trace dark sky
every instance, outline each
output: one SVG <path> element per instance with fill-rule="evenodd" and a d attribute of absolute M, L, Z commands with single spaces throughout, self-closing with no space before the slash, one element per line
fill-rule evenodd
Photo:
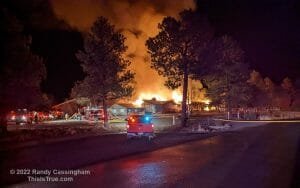
<path fill-rule="evenodd" d="M 295 80 L 300 75 L 300 1 L 294 0 L 197 0 L 197 12 L 207 16 L 219 34 L 228 34 L 233 36 L 240 44 L 246 53 L 246 57 L 252 68 L 262 73 L 265 78 L 267 76 L 278 83 L 287 76 Z M 50 3 L 45 0 L 29 0 L 25 1 L 9 0 L 3 0 L 1 5 L 7 8 L 24 24 L 25 28 L 24 33 L 32 35 L 33 40 L 32 49 L 46 60 L 46 64 L 48 71 L 48 75 L 47 79 L 43 84 L 43 90 L 48 93 L 52 94 L 59 102 L 68 97 L 71 88 L 74 82 L 83 78 L 83 74 L 80 66 L 74 55 L 78 50 L 82 48 L 82 38 L 81 33 L 72 28 L 66 23 L 56 18 L 54 14 Z"/>
<path fill-rule="evenodd" d="M 53 11 L 50 3 L 46 0 L 28 0 L 24 1 L 14 0 L 2 0 L 0 4 L 12 14 L 23 24 L 24 29 L 23 34 L 32 36 L 32 42 L 31 49 L 45 60 L 45 64 L 47 69 L 47 79 L 42 82 L 42 90 L 55 98 L 55 102 L 60 102 L 69 97 L 70 91 L 75 81 L 83 79 L 83 73 L 80 66 L 80 62 L 76 59 L 75 54 L 79 49 L 82 49 L 83 41 L 81 33 L 76 30 L 71 28 L 68 24 L 61 20 L 57 19 Z"/>
<path fill-rule="evenodd" d="M 198 12 L 207 15 L 209 19 L 218 32 L 232 35 L 240 44 L 246 53 L 246 58 L 249 62 L 252 68 L 257 69 L 263 76 L 267 76 L 278 83 L 286 76 L 295 79 L 300 76 L 300 1 L 294 0 L 197 0 Z"/>

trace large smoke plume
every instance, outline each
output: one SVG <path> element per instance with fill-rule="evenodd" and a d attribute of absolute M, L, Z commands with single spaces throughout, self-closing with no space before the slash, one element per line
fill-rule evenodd
<path fill-rule="evenodd" d="M 157 26 L 165 16 L 169 16 L 178 17 L 178 13 L 185 9 L 195 9 L 195 4 L 193 0 L 110 0 L 52 0 L 52 5 L 55 13 L 58 17 L 63 19 L 72 26 L 77 28 L 81 31 L 87 31 L 99 15 L 109 19 L 111 23 L 115 25 L 117 29 L 120 29 L 127 39 L 126 44 L 128 47 L 126 57 L 132 61 L 131 69 L 136 73 L 136 79 L 137 83 L 136 88 L 136 94 L 138 95 L 142 93 L 153 93 L 158 94 L 166 98 L 171 98 L 171 93 L 168 89 L 164 87 L 164 79 L 157 74 L 156 71 L 150 68 L 150 60 L 145 43 L 148 38 L 155 36 L 158 32 Z"/>

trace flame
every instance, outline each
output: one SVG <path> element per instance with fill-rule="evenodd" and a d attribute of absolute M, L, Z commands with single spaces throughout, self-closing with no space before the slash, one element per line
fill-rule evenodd
<path fill-rule="evenodd" d="M 175 103 L 180 103 L 182 100 L 182 95 L 177 91 L 173 91 L 172 94 L 172 99 L 173 99 Z"/>
<path fill-rule="evenodd" d="M 212 102 L 208 99 L 206 99 L 204 100 L 200 101 L 204 103 L 207 105 L 208 105 Z"/>
<path fill-rule="evenodd" d="M 209 107 L 207 105 L 204 109 L 204 111 L 210 111 Z"/>
<path fill-rule="evenodd" d="M 173 91 L 170 98 L 167 96 L 171 94 L 169 93 L 160 94 L 154 93 L 141 93 L 138 98 L 131 104 L 135 104 L 133 105 L 141 107 L 143 103 L 143 100 L 150 100 L 154 98 L 159 101 L 174 100 L 175 103 L 180 103 L 182 100 L 182 95 L 177 91 Z"/>
<path fill-rule="evenodd" d="M 136 101 L 133 102 L 134 105 L 138 106 L 142 106 L 143 102 L 143 100 L 150 100 L 154 98 L 157 100 L 162 101 L 166 101 L 167 99 L 168 98 L 164 97 L 161 95 L 153 93 L 141 93 Z"/>
<path fill-rule="evenodd" d="M 208 105 L 211 103 L 211 100 L 207 99 L 205 99 L 200 102 L 203 102 L 205 104 L 204 111 L 209 111 L 213 110 L 211 106 Z"/>
<path fill-rule="evenodd" d="M 143 99 L 140 97 L 135 101 L 134 100 L 133 105 L 141 107 L 143 103 Z"/>
<path fill-rule="evenodd" d="M 154 69 L 151 69 L 150 56 L 147 52 L 146 41 L 149 37 L 153 37 L 159 33 L 158 24 L 161 23 L 164 17 L 169 16 L 180 18 L 178 13 L 185 9 L 196 9 L 196 4 L 194 0 L 166 0 L 162 1 L 152 0 L 143 1 L 123 0 L 114 1 L 96 0 L 50 0 L 55 15 L 80 31 L 87 32 L 97 17 L 102 16 L 108 18 L 111 24 L 115 25 L 116 29 L 122 32 L 126 38 L 125 45 L 129 47 L 124 55 L 126 59 L 130 60 L 132 63 L 129 69 L 136 73 L 135 78 L 136 81 L 137 103 L 141 105 L 144 99 L 151 99 L 155 97 L 158 100 L 164 99 L 164 100 L 172 98 L 172 93 L 168 89 L 163 87 L 165 79 L 159 75 Z M 143 95 L 140 93 L 146 93 Z"/>

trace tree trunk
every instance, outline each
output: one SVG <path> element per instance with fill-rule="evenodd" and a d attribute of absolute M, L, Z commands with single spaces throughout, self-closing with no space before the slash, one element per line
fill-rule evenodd
<path fill-rule="evenodd" d="M 107 127 L 108 127 L 108 119 L 107 106 L 105 98 L 103 97 L 102 101 L 104 116 L 104 121 L 103 119 L 104 123 L 104 126 Z"/>
<path fill-rule="evenodd" d="M 291 108 L 295 100 L 294 95 L 290 95 L 289 108 Z"/>
<path fill-rule="evenodd" d="M 188 74 L 187 65 L 185 62 L 184 72 L 184 76 L 183 89 L 182 106 L 182 110 L 181 115 L 182 119 L 181 120 L 181 126 L 187 126 L 187 119 L 188 119 L 186 111 L 187 111 L 187 103 L 186 105 L 187 100 L 187 96 L 188 82 Z"/>
<path fill-rule="evenodd" d="M 227 105 L 226 103 L 227 108 L 227 112 L 228 114 L 227 119 L 230 119 L 231 113 L 230 98 L 230 93 L 229 89 L 230 90 L 228 78 L 228 74 L 226 71 L 226 91 L 227 95 L 226 100 Z"/>

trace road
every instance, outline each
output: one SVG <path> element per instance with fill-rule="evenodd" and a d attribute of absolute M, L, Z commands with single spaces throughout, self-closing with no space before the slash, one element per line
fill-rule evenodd
<path fill-rule="evenodd" d="M 299 123 L 292 124 L 282 123 L 250 128 L 245 129 L 241 131 L 222 133 L 212 137 L 199 137 L 197 140 L 167 147 L 161 148 L 156 146 L 163 142 L 172 140 L 172 138 L 179 138 L 175 135 L 162 136 L 157 138 L 158 143 L 154 143 L 150 144 L 143 141 L 135 140 L 129 143 L 119 138 L 114 138 L 114 143 L 110 143 L 112 153 L 121 149 L 139 148 L 148 152 L 134 154 L 121 157 L 113 157 L 115 160 L 106 160 L 101 162 L 101 152 L 91 151 L 95 146 L 91 146 L 85 149 L 86 145 L 83 143 L 92 143 L 91 139 L 78 142 L 76 146 L 67 143 L 57 146 L 52 146 L 36 148 L 32 148 L 27 151 L 34 156 L 37 154 L 53 155 L 49 159 L 55 157 L 54 152 L 56 153 L 56 162 L 51 165 L 51 161 L 46 161 L 47 164 L 32 162 L 29 167 L 39 168 L 44 169 L 52 166 L 63 167 L 59 169 L 68 169 L 65 164 L 74 162 L 80 157 L 87 159 L 93 154 L 95 158 L 99 158 L 99 162 L 84 165 L 78 169 L 90 172 L 90 174 L 83 175 L 71 176 L 72 181 L 55 183 L 47 182 L 29 182 L 24 177 L 20 183 L 12 185 L 12 187 L 43 187 L 46 185 L 52 187 L 76 187 L 80 186 L 91 187 L 204 187 L 208 188 L 213 187 L 227 187 L 234 188 L 245 187 L 253 188 L 268 187 L 272 188 L 299 187 L 300 172 L 300 127 Z M 56 150 L 60 148 L 64 145 L 65 151 L 58 151 L 64 153 L 64 155 L 58 154 Z M 94 138 L 94 143 L 101 151 L 101 145 L 98 140 Z M 6 162 L 6 169 L 11 165 L 16 167 L 19 164 L 13 165 Z M 68 150 L 73 151 L 73 157 L 68 155 Z M 24 156 L 24 153 L 21 152 L 14 155 Z M 60 157 L 70 158 L 63 160 Z M 101 139 L 111 139 L 108 137 Z"/>

